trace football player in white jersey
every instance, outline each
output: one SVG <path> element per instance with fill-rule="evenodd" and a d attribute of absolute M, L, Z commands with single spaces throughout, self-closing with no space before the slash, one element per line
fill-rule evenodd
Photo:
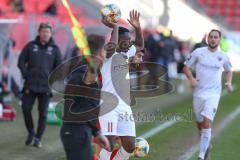
<path fill-rule="evenodd" d="M 208 40 L 208 46 L 199 48 L 193 51 L 189 59 L 185 62 L 185 66 L 183 70 L 189 81 L 192 88 L 194 88 L 193 103 L 193 107 L 196 118 L 198 128 L 200 132 L 200 138 L 199 160 L 205 160 L 207 157 L 209 149 L 211 137 L 212 125 L 218 106 L 221 94 L 222 86 L 221 82 L 222 76 L 222 72 L 225 71 L 226 77 L 226 81 L 225 85 L 228 91 L 232 91 L 232 79 L 231 64 L 227 55 L 218 49 L 221 38 L 221 34 L 220 30 L 212 29 L 208 35 L 207 42 Z M 196 73 L 196 78 L 192 74 L 191 69 L 195 69 Z"/>
<path fill-rule="evenodd" d="M 135 30 L 136 35 L 134 44 L 131 40 L 131 35 L 129 30 L 123 27 L 119 27 L 118 38 L 118 44 L 116 47 L 116 51 L 110 52 L 107 53 L 107 57 L 103 63 L 101 70 L 102 78 L 102 90 L 114 94 L 118 99 L 118 103 L 117 107 L 113 110 L 107 113 L 102 113 L 99 119 L 101 131 L 103 135 L 107 136 L 110 141 L 111 145 L 111 151 L 109 152 L 103 149 L 101 150 L 100 155 L 100 160 L 127 160 L 135 148 L 135 139 L 136 133 L 135 128 L 135 124 L 132 112 L 130 105 L 130 88 L 129 71 L 128 62 L 129 58 L 134 57 L 137 51 L 138 50 L 142 50 L 144 47 L 144 41 L 140 23 L 139 19 L 140 13 L 134 10 L 130 12 L 130 17 L 129 22 Z M 119 148 L 114 150 L 114 144 L 116 136 L 120 138 L 122 146 Z M 105 23 L 104 23 L 107 27 L 112 27 Z M 107 102 L 111 105 L 111 103 Z"/>

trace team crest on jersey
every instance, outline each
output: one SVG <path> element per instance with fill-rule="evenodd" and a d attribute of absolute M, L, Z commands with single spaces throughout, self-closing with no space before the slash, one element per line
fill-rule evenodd
<path fill-rule="evenodd" d="M 52 53 L 53 47 L 48 47 L 47 50 L 47 54 L 52 55 Z"/>
<path fill-rule="evenodd" d="M 39 48 L 38 45 L 33 45 L 33 51 L 36 52 L 37 52 Z"/>
<path fill-rule="evenodd" d="M 52 51 L 53 50 L 53 46 L 52 48 L 51 46 L 47 48 L 48 51 Z"/>
<path fill-rule="evenodd" d="M 222 57 L 218 57 L 218 61 L 222 61 Z"/>

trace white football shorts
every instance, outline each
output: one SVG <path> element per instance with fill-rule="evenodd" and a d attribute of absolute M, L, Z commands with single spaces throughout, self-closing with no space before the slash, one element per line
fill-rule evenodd
<path fill-rule="evenodd" d="M 195 115 L 197 122 L 201 122 L 203 121 L 203 117 L 205 117 L 213 121 L 219 104 L 220 96 L 216 96 L 200 97 L 194 96 L 193 101 L 193 107 Z"/>
<path fill-rule="evenodd" d="M 125 136 L 130 136 L 135 137 L 136 135 L 135 123 L 132 111 L 130 106 L 124 105 L 119 105 L 112 111 L 104 115 L 102 115 L 99 117 L 99 121 L 101 130 L 101 133 L 106 136 L 106 135 Z"/>

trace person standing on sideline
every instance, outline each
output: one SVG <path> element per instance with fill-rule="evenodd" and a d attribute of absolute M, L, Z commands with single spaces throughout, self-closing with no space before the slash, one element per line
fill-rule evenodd
<path fill-rule="evenodd" d="M 210 143 L 212 130 L 212 123 L 216 114 L 221 94 L 221 83 L 223 68 L 226 74 L 226 81 L 225 85 L 228 91 L 232 91 L 232 79 L 231 64 L 227 55 L 222 52 L 218 49 L 221 37 L 221 32 L 213 28 L 208 35 L 208 46 L 199 48 L 193 51 L 189 59 L 185 62 L 185 66 L 183 70 L 187 77 L 189 81 L 192 88 L 194 88 L 193 103 L 193 107 L 196 118 L 198 128 L 200 132 L 200 149 L 198 159 L 201 160 L 207 160 L 208 152 L 211 147 Z M 196 73 L 196 79 L 192 74 L 191 69 L 195 69 Z"/>
<path fill-rule="evenodd" d="M 51 91 L 48 84 L 48 77 L 51 72 L 61 63 L 61 54 L 59 48 L 54 41 L 52 37 L 52 26 L 48 23 L 41 23 L 38 30 L 38 35 L 35 40 L 28 43 L 23 49 L 19 57 L 18 66 L 20 70 L 25 81 L 23 89 L 22 106 L 23 114 L 26 128 L 28 132 L 27 138 L 25 142 L 26 145 L 31 145 L 34 139 L 34 147 L 42 147 L 41 143 L 41 139 L 44 132 L 46 126 L 47 112 L 48 107 L 51 95 Z M 39 114 L 38 127 L 35 133 L 33 120 L 31 112 L 36 98 L 38 99 L 38 108 Z"/>

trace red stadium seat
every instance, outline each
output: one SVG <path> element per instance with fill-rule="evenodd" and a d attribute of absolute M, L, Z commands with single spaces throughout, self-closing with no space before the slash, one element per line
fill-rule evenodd
<path fill-rule="evenodd" d="M 1 0 L 0 5 L 0 10 L 7 13 L 11 11 L 11 7 L 12 6 L 8 5 L 8 1 L 10 0 Z"/>
<path fill-rule="evenodd" d="M 218 6 L 222 8 L 226 7 L 226 1 L 224 0 L 218 0 Z"/>
<path fill-rule="evenodd" d="M 213 0 L 207 0 L 206 3 L 207 6 L 211 8 L 212 8 L 216 7 L 217 3 L 217 1 Z"/>
<path fill-rule="evenodd" d="M 238 31 L 240 31 L 240 25 L 235 25 L 234 29 Z"/>
<path fill-rule="evenodd" d="M 58 2 L 57 4 L 58 14 L 61 15 L 67 14 L 67 11 L 61 2 Z M 75 7 L 75 6 L 70 4 L 71 10 L 72 10 L 74 14 L 84 14 L 82 10 L 83 9 L 81 9 L 77 7 Z"/>
<path fill-rule="evenodd" d="M 237 2 L 237 0 L 227 0 L 226 3 L 226 5 L 232 7 L 236 6 Z"/>
<path fill-rule="evenodd" d="M 207 13 L 209 15 L 223 15 L 224 13 L 224 9 L 220 8 L 208 8 Z"/>
<path fill-rule="evenodd" d="M 224 15 L 225 11 L 225 8 L 224 7 L 220 7 L 219 10 L 220 10 L 219 13 L 220 15 Z"/>
<path fill-rule="evenodd" d="M 235 25 L 239 25 L 240 23 L 240 17 L 227 17 L 227 22 L 230 24 Z"/>
<path fill-rule="evenodd" d="M 54 2 L 54 0 L 40 0 L 42 1 L 38 0 L 23 0 L 24 6 L 25 11 L 28 13 L 42 13 L 47 9 L 50 4 Z"/>
<path fill-rule="evenodd" d="M 207 13 L 209 16 L 214 15 L 215 11 L 214 9 L 208 8 L 207 11 Z"/>
<path fill-rule="evenodd" d="M 229 24 L 233 24 L 234 22 L 234 18 L 230 16 L 229 15 L 226 19 L 226 22 Z"/>
<path fill-rule="evenodd" d="M 23 0 L 23 1 L 25 12 L 30 13 L 39 13 L 38 6 L 38 0 Z"/>
<path fill-rule="evenodd" d="M 206 10 L 208 15 L 210 16 L 214 15 L 221 16 L 224 18 L 225 18 L 226 23 L 232 28 L 238 30 L 239 30 L 240 18 L 240 0 L 198 0 L 198 3 L 205 7 L 205 11 Z"/>
<path fill-rule="evenodd" d="M 234 18 L 234 22 L 237 26 L 238 25 L 240 24 L 240 17 L 236 17 Z"/>
<path fill-rule="evenodd" d="M 240 9 L 238 8 L 239 9 L 235 9 L 235 14 L 236 16 L 240 16 Z"/>
<path fill-rule="evenodd" d="M 37 15 L 35 19 L 35 21 L 39 24 L 43 22 L 47 22 L 51 24 L 53 27 L 54 29 L 55 27 L 55 25 L 56 27 L 59 22 L 59 19 L 55 17 L 44 15 Z"/>
<path fill-rule="evenodd" d="M 234 9 L 228 8 L 226 8 L 225 11 L 224 11 L 226 16 L 234 16 L 235 14 L 235 13 Z"/>
<path fill-rule="evenodd" d="M 53 0 L 40 0 L 42 1 L 38 1 L 37 7 L 39 12 L 43 12 L 47 10 L 46 9 L 55 1 Z"/>
<path fill-rule="evenodd" d="M 11 33 L 11 38 L 15 40 L 16 44 L 17 45 L 13 48 L 18 51 L 22 50 L 22 49 L 26 44 L 27 42 L 28 44 L 29 38 L 29 24 L 25 21 L 24 23 L 18 24 L 14 24 L 12 28 L 13 29 Z"/>
<path fill-rule="evenodd" d="M 207 0 L 198 0 L 198 1 L 201 5 L 205 5 Z"/>

